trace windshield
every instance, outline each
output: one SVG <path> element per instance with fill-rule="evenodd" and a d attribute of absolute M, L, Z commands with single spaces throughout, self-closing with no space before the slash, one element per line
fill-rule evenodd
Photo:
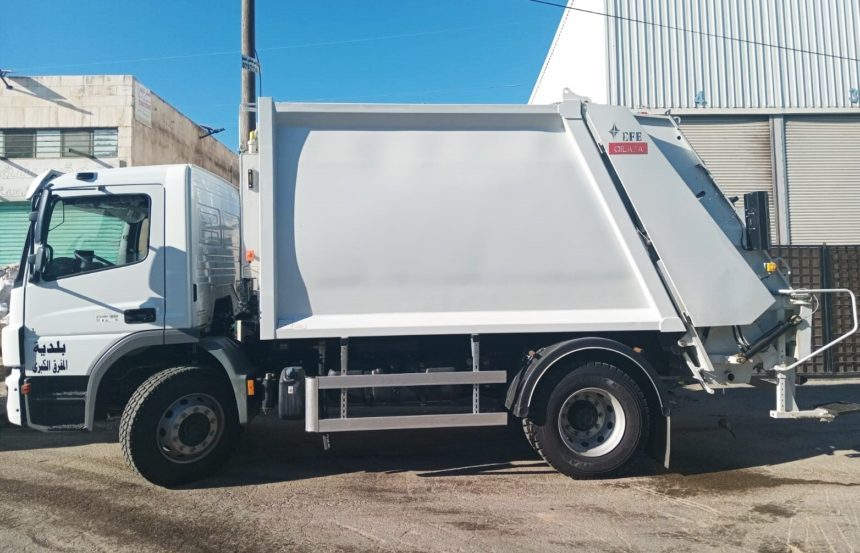
<path fill-rule="evenodd" d="M 44 224 L 48 229 L 44 242 L 47 255 L 43 278 L 49 280 L 135 263 L 144 259 L 147 255 L 149 240 L 149 198 L 144 195 L 101 195 L 88 197 L 54 197 Z"/>

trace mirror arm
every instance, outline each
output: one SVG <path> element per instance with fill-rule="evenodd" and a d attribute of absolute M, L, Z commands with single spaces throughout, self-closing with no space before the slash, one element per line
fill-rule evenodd
<path fill-rule="evenodd" d="M 28 257 L 28 263 L 30 271 L 30 278 L 31 282 L 39 282 L 41 279 L 41 274 L 45 267 L 45 261 L 46 251 L 43 244 L 47 234 L 47 229 L 45 226 L 46 218 L 51 201 L 52 195 L 50 189 L 43 189 L 39 195 L 37 216 L 34 218 L 31 212 L 31 219 L 33 222 L 33 238 L 32 252 Z"/>

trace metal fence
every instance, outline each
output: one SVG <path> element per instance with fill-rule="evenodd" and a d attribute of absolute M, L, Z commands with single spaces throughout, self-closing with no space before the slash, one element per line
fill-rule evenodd
<path fill-rule="evenodd" d="M 860 245 L 835 246 L 821 245 L 817 246 L 772 246 L 771 251 L 772 256 L 783 258 L 791 268 L 791 283 L 793 287 L 816 288 L 847 288 L 860 293 Z M 860 374 L 860 333 L 852 336 L 801 366 L 800 372 L 812 376 L 855 376 Z M 813 317 L 813 348 L 817 348 L 852 328 L 850 300 L 847 296 L 822 296 L 821 306 Z"/>

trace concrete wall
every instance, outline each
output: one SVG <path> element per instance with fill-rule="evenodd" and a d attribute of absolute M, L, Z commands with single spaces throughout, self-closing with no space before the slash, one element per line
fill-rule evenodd
<path fill-rule="evenodd" d="M 7 77 L 13 89 L 0 86 L 0 129 L 31 128 L 118 128 L 118 148 L 116 157 L 95 159 L 66 157 L 30 159 L 0 159 L 0 201 L 21 201 L 33 177 L 48 169 L 56 169 L 64 172 L 95 171 L 108 167 L 178 163 L 194 163 L 234 183 L 238 183 L 238 156 L 213 137 L 199 140 L 200 127 L 154 94 L 150 94 L 151 106 L 146 117 L 142 117 L 140 101 L 136 102 L 136 90 L 150 92 L 130 75 L 95 75 L 82 76 Z"/>
<path fill-rule="evenodd" d="M 203 133 L 200 127 L 156 95 L 151 94 L 151 126 L 147 126 L 138 117 L 132 120 L 132 136 L 131 159 L 133 165 L 142 165 L 180 163 L 193 163 L 233 183 L 238 184 L 238 156 L 212 136 L 202 139 L 198 137 Z"/>
<path fill-rule="evenodd" d="M 0 129 L 34 128 L 115 127 L 119 130 L 117 158 L 76 158 L 0 159 L 0 201 L 20 201 L 33 177 L 46 169 L 55 169 L 66 172 L 91 171 L 107 167 L 117 167 L 130 164 L 133 111 L 133 76 L 98 75 L 90 76 L 7 77 L 13 89 L 0 86 Z"/>

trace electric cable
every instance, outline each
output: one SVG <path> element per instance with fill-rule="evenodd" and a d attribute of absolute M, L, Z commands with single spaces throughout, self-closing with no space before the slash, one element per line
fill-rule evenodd
<path fill-rule="evenodd" d="M 634 23 L 702 36 L 768 48 L 783 50 L 791 52 L 860 63 L 860 58 L 855 58 L 838 54 L 832 54 L 788 46 L 775 44 L 706 32 L 698 30 L 685 28 L 651 21 L 647 21 L 619 15 L 615 15 L 587 9 L 570 6 L 546 0 L 528 0 L 534 3 L 561 8 L 567 10 L 590 14 L 612 19 Z"/>
<path fill-rule="evenodd" d="M 397 39 L 439 35 L 516 26 L 543 20 L 536 18 L 501 23 L 460 27 L 410 33 L 404 33 L 339 40 L 324 41 L 265 47 L 258 51 L 272 51 L 344 45 Z M 147 62 L 180 60 L 227 55 L 236 55 L 242 53 L 238 50 L 229 50 L 227 51 L 214 51 L 189 54 L 181 54 L 106 61 L 27 67 L 11 70 L 17 73 L 32 73 L 36 71 L 47 69 L 59 69 L 105 65 Z"/>

